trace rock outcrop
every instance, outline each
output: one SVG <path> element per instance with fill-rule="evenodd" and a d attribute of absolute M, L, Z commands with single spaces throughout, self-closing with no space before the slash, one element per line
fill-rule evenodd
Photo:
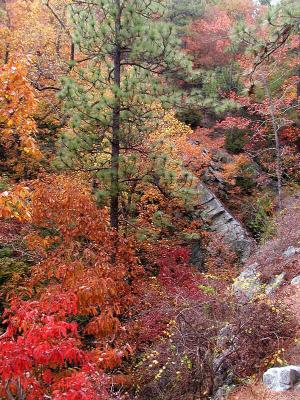
<path fill-rule="evenodd" d="M 284 257 L 288 258 L 296 254 L 300 254 L 300 249 L 299 247 L 289 246 L 285 252 L 283 254 Z"/>
<path fill-rule="evenodd" d="M 249 301 L 254 297 L 259 294 L 263 291 L 259 273 L 257 271 L 258 263 L 253 264 L 245 267 L 243 271 L 240 274 L 235 280 L 233 284 L 233 291 L 236 297 L 241 303 L 245 303 Z"/>
<path fill-rule="evenodd" d="M 291 280 L 291 285 L 298 285 L 300 282 L 300 275 L 299 275 L 295 277 Z"/>
<path fill-rule="evenodd" d="M 283 272 L 278 275 L 274 276 L 274 277 L 265 288 L 265 293 L 268 295 L 272 295 L 284 282 L 286 274 L 287 273 Z"/>
<path fill-rule="evenodd" d="M 263 382 L 270 390 L 277 391 L 285 391 L 293 388 L 296 383 L 300 381 L 300 366 L 286 366 L 284 367 L 279 367 L 271 368 L 264 373 L 263 378 Z"/>
<path fill-rule="evenodd" d="M 198 187 L 199 193 L 199 203 L 201 218 L 210 225 L 211 229 L 223 238 L 225 242 L 229 244 L 232 248 L 240 257 L 242 261 L 245 261 L 250 255 L 254 247 L 255 243 L 254 241 L 239 221 L 234 218 L 222 203 L 204 183 L 199 183 Z"/>
<path fill-rule="evenodd" d="M 269 296 L 273 295 L 280 286 L 284 283 L 286 274 L 283 272 L 279 274 L 274 276 L 267 284 L 263 284 L 261 280 L 260 273 L 258 269 L 259 265 L 255 263 L 245 267 L 240 274 L 234 281 L 232 288 L 235 295 L 237 299 L 240 303 L 246 303 L 262 293 Z"/>
<path fill-rule="evenodd" d="M 217 343 L 219 350 L 215 357 L 213 361 L 214 384 L 215 390 L 213 397 L 212 395 L 212 400 L 223 400 L 227 398 L 227 396 L 234 386 L 234 375 L 229 360 L 231 354 L 236 351 L 236 337 L 234 337 L 232 325 L 227 324 L 222 328 L 221 328 L 217 339 Z"/>

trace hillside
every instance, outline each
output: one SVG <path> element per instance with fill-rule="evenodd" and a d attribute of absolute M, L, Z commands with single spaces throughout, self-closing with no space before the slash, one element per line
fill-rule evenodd
<path fill-rule="evenodd" d="M 282 302 L 288 305 L 288 311 L 295 318 L 297 325 L 295 328 L 293 340 L 287 342 L 284 347 L 285 352 L 281 355 L 284 365 L 299 365 L 300 354 L 300 350 L 298 342 L 300 331 L 300 315 L 299 311 L 300 291 L 300 284 L 291 284 L 291 280 L 299 275 L 300 271 L 300 252 L 293 254 L 294 250 L 299 249 L 300 233 L 300 211 L 299 194 L 287 196 L 284 201 L 284 210 L 275 218 L 276 230 L 276 236 L 263 245 L 259 246 L 255 252 L 248 261 L 252 265 L 255 261 L 260 265 L 259 270 L 262 274 L 262 281 L 267 280 L 275 276 L 284 272 L 285 276 L 281 286 L 273 295 Z M 263 385 L 261 374 L 253 378 L 254 383 L 247 385 L 242 389 L 238 389 L 228 398 L 232 400 L 252 399 L 293 400 L 299 398 L 299 392 L 292 390 L 285 393 L 277 393 L 269 389 Z"/>
<path fill-rule="evenodd" d="M 300 385 L 300 214 L 300 4 L 297 0 L 5 0 L 0 0 L 0 400 L 237 400 L 295 398 Z"/>

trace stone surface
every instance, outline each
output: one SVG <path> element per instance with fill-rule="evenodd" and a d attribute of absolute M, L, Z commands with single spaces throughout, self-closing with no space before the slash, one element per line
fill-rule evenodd
<path fill-rule="evenodd" d="M 263 287 L 260 280 L 260 276 L 257 270 L 258 264 L 254 263 L 253 265 L 247 266 L 235 280 L 233 284 L 233 290 L 235 295 L 242 303 L 250 300 L 256 295 L 263 292 Z"/>
<path fill-rule="evenodd" d="M 295 391 L 300 392 L 300 384 L 297 384 L 294 388 Z"/>
<path fill-rule="evenodd" d="M 222 348 L 226 346 L 230 341 L 232 337 L 232 325 L 228 324 L 226 324 L 220 331 L 218 335 L 217 342 L 218 347 Z"/>
<path fill-rule="evenodd" d="M 234 384 L 235 377 L 232 371 L 232 367 L 229 355 L 235 352 L 236 344 L 236 339 L 233 335 L 233 330 L 232 325 L 226 323 L 220 330 L 217 339 L 218 352 L 215 354 L 212 365 L 213 367 L 213 377 L 214 395 L 212 396 L 212 400 L 220 400 L 227 397 L 228 391 L 226 390 Z"/>
<path fill-rule="evenodd" d="M 235 349 L 235 344 L 226 349 L 221 352 L 213 361 L 213 380 L 215 390 L 217 395 L 219 390 L 225 386 L 230 386 L 234 381 L 234 375 L 232 371 L 232 366 L 229 360 L 229 356 Z M 215 397 L 212 398 L 215 399 Z"/>
<path fill-rule="evenodd" d="M 271 368 L 264 373 L 263 378 L 263 383 L 270 389 L 274 391 L 285 391 L 290 389 L 294 386 L 296 382 L 300 380 L 300 366 L 288 366 L 282 367 Z"/>
<path fill-rule="evenodd" d="M 291 284 L 293 285 L 296 285 L 300 283 L 300 275 L 295 277 L 291 280 Z"/>
<path fill-rule="evenodd" d="M 235 280 L 232 286 L 234 294 L 241 303 L 245 303 L 253 299 L 256 295 L 264 293 L 270 296 L 283 284 L 286 274 L 285 272 L 275 276 L 265 287 L 260 280 L 260 274 L 258 271 L 258 263 L 253 264 L 244 268 L 244 269 L 240 274 Z"/>
<path fill-rule="evenodd" d="M 228 396 L 230 393 L 235 387 L 235 385 L 224 385 L 217 390 L 212 399 L 215 400 L 224 400 L 228 398 Z"/>
<path fill-rule="evenodd" d="M 265 292 L 267 295 L 271 295 L 272 294 L 281 286 L 284 281 L 285 277 L 285 272 L 282 272 L 282 273 L 274 277 L 271 281 L 266 287 Z"/>
<path fill-rule="evenodd" d="M 196 242 L 192 243 L 191 248 L 191 253 L 189 263 L 194 266 L 197 267 L 198 270 L 202 272 L 204 267 L 204 261 L 205 259 L 203 249 L 202 249 L 200 241 L 198 242 Z"/>
<path fill-rule="evenodd" d="M 245 261 L 250 255 L 255 245 L 254 241 L 240 222 L 233 217 L 226 209 L 222 203 L 205 184 L 201 182 L 198 184 L 199 198 L 199 205 L 201 209 L 201 218 L 210 225 L 211 229 L 221 236 L 232 248 L 240 257 L 242 261 Z"/>
<path fill-rule="evenodd" d="M 287 250 L 284 251 L 283 256 L 287 258 L 288 258 L 296 254 L 300 254 L 300 247 L 289 246 L 287 249 Z"/>

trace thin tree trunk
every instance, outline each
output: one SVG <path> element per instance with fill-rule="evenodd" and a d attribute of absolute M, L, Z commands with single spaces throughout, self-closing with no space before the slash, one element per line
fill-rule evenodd
<path fill-rule="evenodd" d="M 298 66 L 297 75 L 297 76 L 299 79 L 298 83 L 297 84 L 297 100 L 300 101 L 300 66 Z M 300 56 L 300 46 L 298 49 L 298 56 Z"/>
<path fill-rule="evenodd" d="M 119 227 L 119 167 L 120 145 L 120 100 L 117 93 L 115 100 L 115 104 L 113 110 L 112 130 L 111 169 L 111 188 L 110 211 L 110 219 L 111 227 L 118 231 Z M 117 9 L 117 13 L 115 23 L 115 41 L 114 64 L 114 85 L 119 88 L 121 83 L 121 50 L 120 45 L 121 13 L 120 0 L 115 0 L 115 4 Z"/>
<path fill-rule="evenodd" d="M 282 182 L 281 159 L 281 153 L 279 133 L 279 129 L 276 123 L 275 109 L 271 93 L 269 87 L 268 83 L 265 79 L 265 88 L 266 92 L 269 102 L 269 110 L 272 124 L 275 141 L 276 155 L 276 169 L 277 185 L 278 207 L 280 211 L 282 208 Z"/>
<path fill-rule="evenodd" d="M 298 68 L 298 73 L 297 75 L 299 80 L 297 84 L 297 100 L 300 101 L 300 65 Z"/>
<path fill-rule="evenodd" d="M 70 49 L 70 61 L 74 61 L 75 59 L 75 45 L 72 39 Z"/>
<path fill-rule="evenodd" d="M 0 9 L 1 7 L 6 15 L 7 21 L 7 27 L 10 31 L 11 29 L 11 23 L 9 14 L 7 6 L 6 0 L 2 0 L 1 2 L 0 0 Z M 7 42 L 5 45 L 5 49 L 4 56 L 3 60 L 4 64 L 8 64 L 10 55 L 10 44 Z"/>
<path fill-rule="evenodd" d="M 10 47 L 8 43 L 7 43 L 5 47 L 4 60 L 4 64 L 8 64 L 9 60 L 10 52 Z"/>

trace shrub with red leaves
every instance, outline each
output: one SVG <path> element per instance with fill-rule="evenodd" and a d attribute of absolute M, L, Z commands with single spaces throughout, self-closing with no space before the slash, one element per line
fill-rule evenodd
<path fill-rule="evenodd" d="M 83 400 L 108 398 L 106 387 L 108 381 L 103 372 L 98 370 L 92 359 L 91 353 L 83 350 L 81 341 L 79 336 L 77 322 L 67 322 L 67 318 L 77 313 L 77 297 L 72 293 L 62 293 L 58 291 L 46 291 L 39 300 L 25 301 L 15 299 L 11 304 L 10 309 L 5 312 L 7 331 L 1 336 L 0 357 L 0 372 L 3 384 L 1 388 L 1 394 L 9 399 L 15 398 L 20 399 L 25 398 L 35 400 L 43 398 L 47 395 L 54 399 Z M 102 378 L 96 386 L 95 382 L 95 375 Z"/>
<path fill-rule="evenodd" d="M 131 351 L 131 347 L 128 343 L 131 334 L 124 326 L 135 300 L 135 285 L 140 282 L 141 270 L 137 265 L 132 246 L 111 232 L 108 227 L 106 211 L 97 208 L 88 189 L 81 182 L 62 177 L 48 177 L 36 184 L 31 203 L 32 231 L 29 240 L 31 248 L 39 251 L 42 261 L 33 267 L 31 276 L 25 283 L 22 295 L 12 293 L 10 305 L 3 315 L 6 331 L 0 338 L 0 395 L 10 399 L 20 399 L 36 400 L 45 398 L 86 400 L 93 399 L 105 400 L 108 396 L 109 380 L 103 370 L 113 370 Z"/>
<path fill-rule="evenodd" d="M 159 273 L 157 279 L 159 283 L 169 294 L 187 296 L 191 299 L 194 299 L 200 301 L 204 301 L 205 297 L 203 293 L 199 288 L 203 280 L 198 272 L 193 267 L 189 265 L 190 251 L 188 248 L 178 246 L 173 249 L 165 248 L 159 249 L 159 256 L 156 261 L 159 266 Z"/>

